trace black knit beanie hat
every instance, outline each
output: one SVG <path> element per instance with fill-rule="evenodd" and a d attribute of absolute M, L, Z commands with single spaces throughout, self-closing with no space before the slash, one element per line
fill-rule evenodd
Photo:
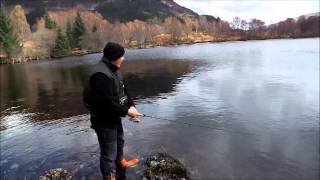
<path fill-rule="evenodd" d="M 125 51 L 123 47 L 119 44 L 111 42 L 108 42 L 104 48 L 103 51 L 104 57 L 111 61 L 114 61 L 121 57 L 125 54 Z"/>

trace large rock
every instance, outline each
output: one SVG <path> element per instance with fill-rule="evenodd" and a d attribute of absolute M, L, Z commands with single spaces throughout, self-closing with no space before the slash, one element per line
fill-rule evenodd
<path fill-rule="evenodd" d="M 167 154 L 159 153 L 151 156 L 146 160 L 145 164 L 146 168 L 145 169 L 144 175 L 144 179 L 155 180 L 184 180 L 188 179 L 187 174 L 186 168 L 177 160 Z"/>
<path fill-rule="evenodd" d="M 72 178 L 71 174 L 65 170 L 61 168 L 55 168 L 57 169 L 52 169 L 46 172 L 45 173 L 45 174 L 39 177 L 39 180 L 71 180 Z"/>

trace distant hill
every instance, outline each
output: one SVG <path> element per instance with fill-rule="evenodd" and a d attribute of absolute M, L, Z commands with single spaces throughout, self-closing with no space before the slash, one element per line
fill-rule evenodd
<path fill-rule="evenodd" d="M 299 16 L 299 17 L 295 18 L 295 20 L 298 20 L 299 18 L 300 17 L 303 16 L 307 19 L 312 16 L 320 16 L 320 12 L 315 12 L 317 13 L 312 13 Z"/>
<path fill-rule="evenodd" d="M 297 22 L 299 18 L 304 17 L 306 19 L 308 19 L 310 17 L 320 17 L 320 12 L 316 12 L 318 13 L 312 13 L 301 15 L 297 17 L 292 17 L 288 18 L 285 20 L 281 21 L 268 25 L 270 27 L 274 27 L 279 25 L 280 24 L 285 22 L 289 20 L 294 20 L 292 21 Z"/>
<path fill-rule="evenodd" d="M 172 0 L 6 0 L 4 4 L 10 8 L 17 4 L 21 4 L 25 9 L 27 13 L 28 22 L 31 24 L 35 24 L 35 19 L 43 15 L 44 8 L 47 8 L 49 10 L 67 10 L 76 7 L 80 9 L 87 10 L 96 10 L 103 16 L 111 22 L 126 22 L 131 21 L 137 19 L 144 21 L 151 20 L 158 20 L 162 21 L 169 16 L 178 16 L 187 15 L 191 16 L 198 17 L 198 14 L 189 9 L 186 8 L 179 5 Z"/>
<path fill-rule="evenodd" d="M 112 22 L 116 21 L 123 22 L 131 21 L 135 19 L 143 20 L 144 21 L 154 19 L 156 18 L 162 20 L 169 16 L 175 16 L 186 15 L 197 16 L 199 15 L 190 10 L 179 5 L 172 0 L 109 0 L 103 1 L 95 8 L 100 13 L 106 18 Z"/>

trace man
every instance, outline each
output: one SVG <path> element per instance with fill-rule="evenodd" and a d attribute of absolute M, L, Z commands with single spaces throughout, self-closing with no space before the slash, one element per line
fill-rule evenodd
<path fill-rule="evenodd" d="M 139 117 L 143 115 L 138 112 L 131 97 L 128 94 L 123 82 L 122 76 L 119 70 L 124 60 L 125 49 L 121 45 L 114 43 L 108 42 L 103 51 L 103 56 L 100 62 L 93 67 L 87 84 L 84 90 L 84 101 L 90 111 L 91 126 L 95 131 L 97 135 L 100 148 L 100 167 L 104 180 L 114 180 L 120 176 L 120 171 L 123 174 L 125 168 L 131 167 L 140 161 L 136 158 L 129 161 L 125 160 L 123 156 L 124 137 L 121 117 L 125 117 L 127 115 L 139 123 Z"/>

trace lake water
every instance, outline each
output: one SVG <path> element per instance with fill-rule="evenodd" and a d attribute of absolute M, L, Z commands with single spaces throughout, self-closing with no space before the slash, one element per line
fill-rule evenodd
<path fill-rule="evenodd" d="M 181 161 L 188 169 L 190 176 L 195 179 L 304 179 L 312 180 L 319 178 L 319 37 L 309 39 L 252 41 L 242 42 L 209 43 L 138 50 L 127 50 L 125 63 L 122 69 L 129 91 L 134 98 L 138 109 L 143 113 L 161 118 L 157 119 L 144 117 L 141 123 L 133 123 L 123 118 L 126 142 L 125 151 L 127 157 L 138 156 L 145 159 L 148 155 L 158 152 L 165 152 Z M 0 136 L 1 140 L 1 179 L 37 179 L 45 170 L 61 167 L 71 172 L 76 179 L 101 179 L 99 168 L 99 149 L 95 132 L 90 128 L 89 117 L 82 103 L 83 80 L 90 67 L 100 59 L 101 54 L 92 54 L 84 56 L 64 58 L 57 60 L 0 66 L 1 116 Z M 129 179 L 139 179 L 142 173 L 143 164 L 128 171 Z M 192 122 L 195 126 L 183 124 Z M 213 127 L 212 129 L 197 126 Z"/>

